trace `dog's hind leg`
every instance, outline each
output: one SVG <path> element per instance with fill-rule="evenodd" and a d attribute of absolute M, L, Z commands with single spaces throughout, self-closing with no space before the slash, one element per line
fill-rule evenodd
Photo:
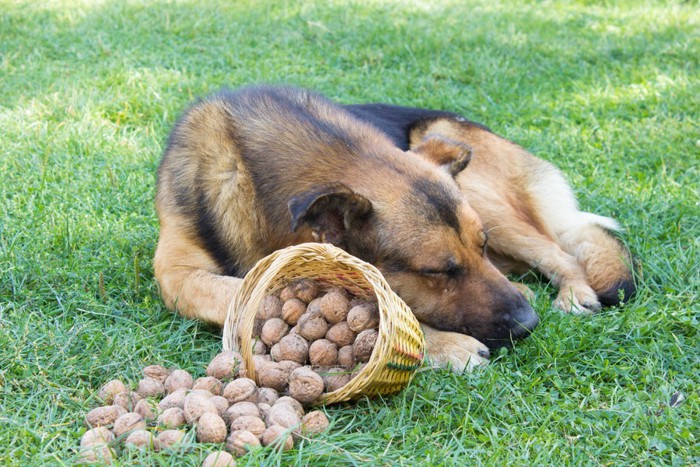
<path fill-rule="evenodd" d="M 602 305 L 618 305 L 622 299 L 628 299 L 634 292 L 635 288 L 631 270 L 631 254 L 610 232 L 620 229 L 615 220 L 594 214 L 580 211 L 573 192 L 560 171 L 547 162 L 538 160 L 536 169 L 530 172 L 531 178 L 526 186 L 530 200 L 534 206 L 540 222 L 556 239 L 561 249 L 576 260 L 583 270 L 587 284 L 596 294 Z"/>
<path fill-rule="evenodd" d="M 224 325 L 230 302 L 241 286 L 242 279 L 218 274 L 218 267 L 210 256 L 203 248 L 193 241 L 171 222 L 162 222 L 159 240 L 154 259 L 154 270 L 156 279 L 160 287 L 163 300 L 168 308 L 188 318 L 194 318 L 220 326 Z"/>

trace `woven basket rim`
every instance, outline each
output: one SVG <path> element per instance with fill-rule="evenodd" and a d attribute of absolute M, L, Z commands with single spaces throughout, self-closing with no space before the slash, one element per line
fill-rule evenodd
<path fill-rule="evenodd" d="M 239 292 L 230 303 L 223 335 L 224 350 L 239 349 L 246 367 L 247 377 L 256 380 L 256 370 L 253 362 L 252 345 L 252 336 L 254 316 L 263 297 L 278 291 L 287 283 L 309 276 L 289 277 L 284 274 L 286 266 L 301 268 L 300 264 L 310 267 L 326 267 L 330 264 L 338 270 L 346 268 L 359 276 L 359 289 L 365 282 L 369 287 L 364 293 L 376 297 L 380 318 L 377 341 L 368 362 L 348 383 L 338 390 L 323 394 L 318 403 L 331 403 L 363 396 L 362 388 L 371 385 L 373 381 L 386 372 L 387 362 L 393 353 L 398 351 L 391 341 L 398 339 L 393 335 L 397 322 L 408 327 L 409 343 L 404 345 L 416 351 L 401 354 L 422 362 L 425 343 L 419 324 L 408 307 L 391 289 L 381 273 L 376 267 L 353 256 L 333 245 L 324 243 L 305 243 L 278 250 L 258 261 L 245 277 Z M 415 372 L 411 371 L 405 381 L 395 384 L 404 387 Z M 284 278 L 284 283 L 274 285 L 279 276 Z M 239 333 L 247 338 L 240 338 Z"/>

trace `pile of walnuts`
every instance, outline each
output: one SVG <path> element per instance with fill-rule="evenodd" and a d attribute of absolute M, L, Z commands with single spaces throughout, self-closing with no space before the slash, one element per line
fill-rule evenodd
<path fill-rule="evenodd" d="M 378 337 L 379 314 L 376 302 L 352 297 L 345 289 L 334 287 L 322 294 L 314 280 L 304 279 L 291 284 L 276 294 L 265 297 L 256 315 L 253 333 L 254 340 L 253 351 L 257 377 L 261 384 L 286 393 L 304 404 L 317 403 L 323 394 L 339 390 L 360 372 L 370 358 Z"/>
<path fill-rule="evenodd" d="M 140 449 L 162 451 L 175 450 L 185 440 L 187 427 L 193 427 L 198 443 L 226 443 L 226 450 L 211 452 L 202 466 L 235 466 L 233 456 L 242 456 L 250 449 L 262 445 L 284 450 L 292 449 L 296 440 L 322 433 L 330 425 L 324 413 L 317 410 L 305 413 L 303 406 L 319 402 L 323 394 L 335 391 L 349 382 L 369 359 L 377 339 L 379 316 L 376 303 L 351 297 L 344 289 L 334 288 L 322 294 L 314 280 L 301 280 L 291 284 L 278 294 L 266 297 L 256 315 L 254 327 L 254 361 L 260 386 L 248 378 L 240 354 L 234 351 L 225 351 L 217 355 L 206 368 L 206 376 L 195 379 L 189 372 L 179 369 L 170 370 L 157 364 L 143 368 L 144 376 L 133 390 L 119 380 L 109 381 L 96 394 L 103 405 L 90 411 L 84 419 L 89 429 L 81 439 L 80 462 L 110 462 L 119 450 Z"/>
<path fill-rule="evenodd" d="M 302 436 L 312 436 L 325 430 L 329 423 L 324 413 L 317 410 L 306 413 L 301 403 L 291 397 L 281 395 L 272 388 L 258 387 L 254 381 L 238 375 L 242 357 L 237 352 L 226 351 L 217 355 L 207 367 L 206 376 L 195 380 L 188 372 L 179 369 L 169 370 L 159 365 L 146 366 L 143 370 L 144 378 L 139 381 L 136 389 L 132 390 L 119 380 L 111 380 L 99 390 L 97 396 L 104 405 L 88 412 L 84 421 L 90 429 L 81 438 L 80 458 L 82 462 L 109 462 L 114 458 L 117 447 L 124 450 L 137 449 L 164 451 L 176 449 L 184 440 L 188 427 L 194 427 L 197 441 L 203 443 L 226 443 L 226 451 L 212 453 L 209 463 L 205 461 L 204 466 L 234 465 L 232 455 L 244 455 L 249 449 L 262 445 L 286 450 L 294 447 L 294 441 Z"/>

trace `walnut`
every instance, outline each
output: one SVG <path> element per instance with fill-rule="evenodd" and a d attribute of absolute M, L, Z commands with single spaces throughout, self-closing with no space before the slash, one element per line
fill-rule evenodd
<path fill-rule="evenodd" d="M 183 408 L 177 407 L 172 407 L 165 410 L 158 416 L 157 420 L 157 424 L 164 427 L 169 428 L 176 428 L 187 424 Z"/>
<path fill-rule="evenodd" d="M 268 387 L 280 392 L 284 391 L 287 387 L 289 374 L 277 363 L 275 362 L 269 362 L 257 370 L 257 378 L 261 386 Z"/>
<path fill-rule="evenodd" d="M 363 362 L 367 362 L 370 358 L 378 337 L 378 332 L 374 329 L 369 329 L 361 332 L 357 337 L 353 345 L 353 354 L 356 361 Z"/>
<path fill-rule="evenodd" d="M 210 376 L 216 378 L 221 381 L 227 381 L 235 378 L 238 374 L 238 370 L 242 361 L 241 355 L 237 351 L 228 350 L 220 353 L 214 357 L 207 367 L 206 372 L 207 376 Z"/>
<path fill-rule="evenodd" d="M 265 446 L 271 446 L 278 450 L 285 451 L 293 449 L 294 445 L 293 439 L 288 429 L 278 425 L 272 425 L 265 430 L 262 437 L 262 444 Z"/>
<path fill-rule="evenodd" d="M 336 344 L 339 348 L 348 345 L 352 344 L 355 340 L 356 335 L 349 327 L 347 321 L 343 321 L 336 324 L 331 327 L 326 334 L 326 339 Z"/>
<path fill-rule="evenodd" d="M 147 426 L 145 421 L 141 415 L 132 412 L 121 415 L 114 423 L 112 431 L 117 438 L 129 432 L 139 429 L 146 429 Z"/>
<path fill-rule="evenodd" d="M 206 443 L 221 443 L 226 440 L 227 430 L 226 422 L 217 414 L 209 413 L 205 413 L 199 418 L 196 429 L 196 437 L 199 442 Z"/>
<path fill-rule="evenodd" d="M 256 317 L 264 321 L 266 321 L 272 318 L 282 318 L 282 313 L 283 301 L 285 301 L 274 295 L 270 295 L 263 298 L 259 309 L 256 315 Z"/>
<path fill-rule="evenodd" d="M 117 394 L 123 393 L 129 391 L 128 387 L 122 382 L 116 379 L 110 381 L 103 386 L 98 392 L 97 396 L 100 401 L 107 405 L 113 404 L 114 398 Z"/>
<path fill-rule="evenodd" d="M 307 413 L 302 419 L 302 433 L 311 436 L 319 434 L 323 432 L 328 428 L 329 424 L 328 419 L 324 413 L 318 410 Z"/>
<path fill-rule="evenodd" d="M 303 404 L 309 404 L 317 401 L 324 391 L 324 384 L 322 378 L 309 367 L 302 367 L 293 371 L 290 376 L 289 385 L 289 395 Z"/>
<path fill-rule="evenodd" d="M 123 407 L 114 405 L 110 406 L 99 407 L 94 409 L 87 413 L 85 420 L 86 424 L 90 427 L 104 426 L 113 424 L 117 418 L 127 412 Z"/>
<path fill-rule="evenodd" d="M 285 302 L 282 309 L 282 318 L 288 325 L 293 326 L 297 324 L 299 319 L 303 314 L 306 310 L 306 304 L 302 301 L 298 299 L 294 298 Z"/>
<path fill-rule="evenodd" d="M 194 381 L 193 378 L 187 371 L 178 369 L 173 371 L 166 379 L 164 385 L 166 392 L 170 394 L 177 390 L 182 388 L 191 389 Z"/>
<path fill-rule="evenodd" d="M 137 394 L 143 398 L 150 397 L 161 397 L 165 394 L 165 389 L 163 384 L 157 380 L 150 377 L 145 377 L 139 381 L 136 391 Z"/>
<path fill-rule="evenodd" d="M 227 440 L 226 449 L 235 455 L 240 456 L 244 455 L 253 448 L 260 446 L 260 441 L 258 437 L 249 431 L 241 430 L 231 432 L 231 433 Z"/>
<path fill-rule="evenodd" d="M 288 333 L 289 325 L 280 318 L 271 318 L 265 322 L 262 328 L 260 339 L 267 345 L 272 346 L 277 343 Z"/>
<path fill-rule="evenodd" d="M 329 367 L 338 364 L 338 346 L 326 339 L 319 339 L 310 344 L 309 351 L 309 360 L 312 366 L 318 366 Z"/>
<path fill-rule="evenodd" d="M 374 304 L 369 304 L 365 305 L 359 305 L 352 308 L 348 313 L 347 320 L 349 328 L 355 333 L 359 333 L 367 329 L 376 328 L 379 324 L 379 314 L 377 306 Z"/>
<path fill-rule="evenodd" d="M 289 360 L 302 364 L 307 363 L 309 346 L 307 341 L 300 335 L 296 334 L 292 334 L 282 338 L 279 343 L 273 346 L 274 354 L 271 354 L 276 361 Z"/>
<path fill-rule="evenodd" d="M 194 381 L 192 389 L 196 391 L 197 390 L 204 390 L 208 391 L 213 395 L 220 395 L 221 393 L 222 385 L 221 381 L 214 377 L 209 376 L 205 377 L 201 377 Z"/>
<path fill-rule="evenodd" d="M 349 308 L 349 301 L 346 294 L 341 293 L 337 291 L 331 291 L 322 297 L 320 305 L 322 315 L 328 323 L 335 324 L 345 320 L 347 316 Z"/>
<path fill-rule="evenodd" d="M 232 405 L 238 402 L 245 401 L 255 402 L 257 399 L 257 386 L 255 382 L 248 378 L 239 378 L 228 383 L 225 387 L 222 394 L 229 402 Z"/>
<path fill-rule="evenodd" d="M 312 341 L 323 338 L 326 334 L 328 330 L 328 324 L 323 316 L 319 313 L 313 313 L 308 311 L 300 317 L 298 323 L 298 334 L 307 340 Z"/>

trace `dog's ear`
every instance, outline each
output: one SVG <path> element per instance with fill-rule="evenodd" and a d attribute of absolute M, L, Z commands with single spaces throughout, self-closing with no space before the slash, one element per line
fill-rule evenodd
<path fill-rule="evenodd" d="M 291 198 L 288 205 L 292 220 L 292 231 L 296 231 L 303 225 L 309 225 L 316 240 L 342 246 L 347 237 L 346 232 L 359 227 L 372 211 L 372 204 L 367 198 L 354 192 L 343 184 L 334 184 L 300 194 Z"/>
<path fill-rule="evenodd" d="M 421 155 L 432 162 L 443 167 L 454 177 L 466 168 L 471 159 L 472 153 L 472 148 L 467 144 L 463 143 L 435 134 L 427 134 L 422 140 L 420 144 L 413 148 L 412 151 Z"/>

